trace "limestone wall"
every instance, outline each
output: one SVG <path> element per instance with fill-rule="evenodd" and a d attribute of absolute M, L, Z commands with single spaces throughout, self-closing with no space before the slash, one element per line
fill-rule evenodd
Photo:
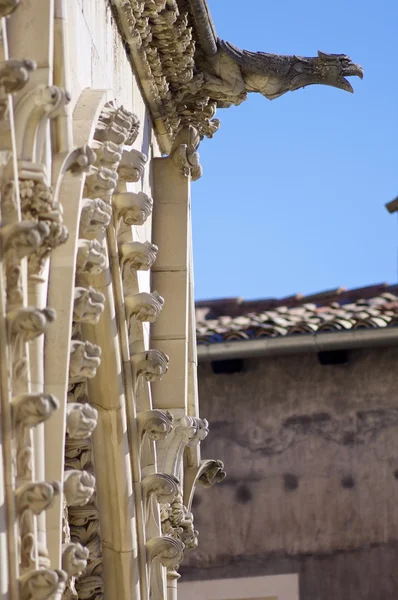
<path fill-rule="evenodd" d="M 300 598 L 322 600 L 395 600 L 398 581 L 395 565 L 398 559 L 398 405 L 396 387 L 397 348 L 350 352 L 348 365 L 320 365 L 315 354 L 280 357 L 245 361 L 243 372 L 214 375 L 210 363 L 201 365 L 199 371 L 199 389 L 202 412 L 212 424 L 212 435 L 203 444 L 204 457 L 217 456 L 224 461 L 228 476 L 225 482 L 214 489 L 211 495 L 197 493 L 194 522 L 200 531 L 200 547 L 188 557 L 183 571 L 186 578 L 201 579 L 299 572 Z M 207 525 L 211 513 L 212 526 Z"/>

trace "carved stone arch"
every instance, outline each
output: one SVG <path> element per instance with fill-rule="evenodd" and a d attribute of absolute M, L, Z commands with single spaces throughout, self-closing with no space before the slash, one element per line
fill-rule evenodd
<path fill-rule="evenodd" d="M 45 392 L 56 395 L 60 403 L 60 407 L 50 425 L 45 427 L 45 439 L 47 448 L 51 448 L 51 452 L 46 452 L 46 472 L 48 477 L 63 482 L 64 474 L 64 458 L 66 427 L 66 406 L 69 372 L 69 359 L 74 299 L 75 277 L 81 203 L 87 172 L 85 168 L 75 171 L 68 168 L 80 151 L 74 150 L 62 159 L 59 169 L 63 176 L 59 178 L 60 184 L 57 194 L 64 207 L 63 218 L 69 232 L 68 242 L 55 249 L 52 255 L 49 273 L 48 296 L 48 304 L 53 306 L 59 316 L 59 325 L 48 332 L 45 350 Z M 76 104 L 73 115 L 73 132 L 75 145 L 79 148 L 85 148 L 92 142 L 99 117 L 107 99 L 107 91 L 86 89 L 82 93 Z M 47 526 L 53 532 L 49 550 L 52 564 L 60 568 L 62 564 L 62 499 L 61 496 L 47 513 Z"/>

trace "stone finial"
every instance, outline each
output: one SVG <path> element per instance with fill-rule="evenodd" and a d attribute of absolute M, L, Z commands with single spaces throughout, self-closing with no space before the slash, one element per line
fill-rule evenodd
<path fill-rule="evenodd" d="M 67 403 L 66 431 L 70 439 L 77 439 L 81 440 L 89 438 L 97 425 L 98 415 L 97 410 L 88 403 Z"/>
<path fill-rule="evenodd" d="M 66 500 L 68 506 L 83 506 L 89 502 L 95 490 L 95 477 L 86 471 L 74 470 L 66 470 L 64 476 L 64 492 Z"/>
<path fill-rule="evenodd" d="M 80 230 L 83 235 L 92 234 L 97 235 L 104 232 L 111 222 L 112 214 L 112 210 L 111 206 L 100 198 L 94 199 L 83 199 L 80 220 Z"/>
<path fill-rule="evenodd" d="M 218 483 L 222 482 L 226 478 L 226 473 L 224 469 L 224 463 L 219 460 L 206 460 L 202 462 L 198 475 L 198 482 L 205 487 L 211 487 Z"/>
<path fill-rule="evenodd" d="M 29 509 L 36 515 L 38 515 L 45 510 L 49 508 L 52 504 L 56 495 L 60 494 L 60 487 L 58 482 L 53 482 L 49 483 L 45 482 L 34 482 L 25 484 L 17 489 L 15 493 L 17 512 L 20 516 L 25 511 Z"/>
<path fill-rule="evenodd" d="M 145 165 L 147 162 L 147 156 L 137 150 L 133 149 L 129 151 L 124 150 L 121 160 L 118 167 L 118 171 L 119 181 L 130 182 L 138 182 L 141 178 L 143 174 Z"/>
<path fill-rule="evenodd" d="M 102 272 L 107 266 L 107 255 L 105 250 L 98 240 L 79 239 L 77 257 L 76 268 L 79 275 L 86 274 L 96 275 Z"/>
<path fill-rule="evenodd" d="M 37 394 L 26 394 L 15 397 L 12 401 L 12 412 L 14 425 L 16 428 L 20 426 L 25 427 L 33 427 L 47 420 L 59 407 L 59 403 L 55 396 L 49 394 L 39 393 Z"/>
<path fill-rule="evenodd" d="M 85 571 L 90 551 L 79 543 L 68 543 L 63 545 L 62 562 L 62 569 L 71 577 L 78 577 Z"/>
<path fill-rule="evenodd" d="M 113 205 L 115 208 L 117 219 L 122 219 L 126 225 L 130 226 L 135 225 L 143 225 L 152 212 L 153 200 L 148 195 L 143 192 L 136 193 L 130 192 L 116 193 L 113 198 Z"/>
<path fill-rule="evenodd" d="M 128 319 L 135 318 L 142 322 L 148 322 L 152 323 L 155 322 L 163 307 L 164 303 L 163 297 L 159 295 L 157 291 L 150 293 L 144 292 L 128 295 L 125 296 L 125 306 Z"/>
<path fill-rule="evenodd" d="M 7 320 L 8 328 L 11 339 L 19 338 L 26 342 L 32 341 L 37 337 L 45 333 L 47 326 L 55 320 L 56 316 L 56 311 L 51 308 L 39 309 L 31 307 L 17 309 L 7 314 Z"/>
<path fill-rule="evenodd" d="M 105 296 L 94 288 L 90 286 L 91 287 L 75 287 L 74 294 L 74 299 L 73 320 L 77 323 L 83 323 L 97 324 L 104 310 L 105 304 Z"/>
<path fill-rule="evenodd" d="M 71 343 L 70 353 L 69 380 L 71 382 L 79 381 L 84 378 L 91 378 L 95 377 L 96 371 L 100 364 L 101 350 L 99 346 L 86 341 L 73 340 Z"/>
<path fill-rule="evenodd" d="M 126 242 L 121 244 L 119 248 L 121 259 L 121 265 L 124 273 L 125 269 L 141 270 L 146 271 L 150 269 L 154 263 L 156 259 L 158 251 L 158 247 L 147 240 L 145 243 L 137 242 Z"/>
<path fill-rule="evenodd" d="M 150 350 L 135 354 L 131 358 L 131 362 L 133 367 L 133 371 L 136 377 L 141 375 L 149 382 L 160 380 L 168 370 L 169 358 L 166 354 L 161 351 L 154 349 L 150 349 Z"/>
<path fill-rule="evenodd" d="M 157 409 L 151 409 L 153 410 L 144 411 L 137 413 L 138 432 L 138 436 L 141 441 L 146 433 L 150 439 L 157 441 L 166 438 L 173 428 L 173 417 L 171 413 Z"/>
<path fill-rule="evenodd" d="M 53 598 L 60 598 L 65 589 L 67 578 L 67 574 L 61 570 L 51 570 L 47 568 L 42 568 L 35 571 L 30 571 L 20 577 L 19 580 L 20 600 L 49 600 Z"/>

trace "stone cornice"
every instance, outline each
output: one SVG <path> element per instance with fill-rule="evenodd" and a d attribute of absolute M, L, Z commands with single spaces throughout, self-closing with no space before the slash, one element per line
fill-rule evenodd
<path fill-rule="evenodd" d="M 191 10 L 186 2 L 177 3 L 176 0 L 110 0 L 114 15 L 127 48 L 145 98 L 151 112 L 159 143 L 163 152 L 167 154 L 171 151 L 174 139 L 181 127 L 188 125 L 194 126 L 202 137 L 211 137 L 219 126 L 219 121 L 213 118 L 216 110 L 216 104 L 203 94 L 197 95 L 203 85 L 203 74 L 195 72 L 194 54 L 197 41 L 196 36 L 199 32 L 194 31 L 190 23 L 192 19 Z"/>

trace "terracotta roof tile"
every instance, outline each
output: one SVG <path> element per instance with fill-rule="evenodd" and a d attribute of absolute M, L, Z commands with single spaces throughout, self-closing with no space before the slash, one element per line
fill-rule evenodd
<path fill-rule="evenodd" d="M 341 331 L 366 328 L 368 329 L 398 326 L 398 285 L 380 284 L 352 290 L 341 288 L 307 296 L 297 295 L 282 299 L 269 299 L 245 301 L 241 298 L 231 298 L 196 302 L 197 338 L 199 345 L 227 341 L 253 339 L 261 337 L 280 337 L 291 335 L 311 334 L 316 332 Z"/>

